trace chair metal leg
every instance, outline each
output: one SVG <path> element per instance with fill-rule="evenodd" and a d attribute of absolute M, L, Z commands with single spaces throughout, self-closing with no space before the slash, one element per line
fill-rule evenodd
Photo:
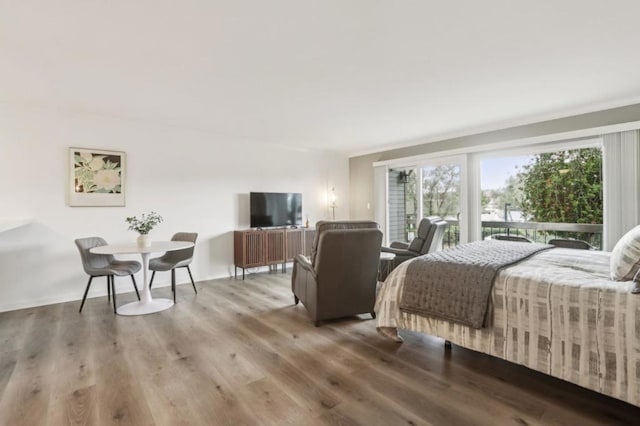
<path fill-rule="evenodd" d="M 107 282 L 108 298 L 108 303 L 112 302 L 111 301 L 111 288 L 108 276 L 107 277 Z"/>
<path fill-rule="evenodd" d="M 190 277 L 192 285 L 196 294 L 197 294 L 197 291 L 194 280 L 191 273 L 189 266 L 187 265 L 186 267 Z"/>
<path fill-rule="evenodd" d="M 153 271 L 152 274 L 149 285 L 149 289 L 151 289 L 155 275 L 156 271 Z"/>
<path fill-rule="evenodd" d="M 135 279 L 134 275 L 132 274 L 131 273 L 131 277 L 136 294 L 139 301 L 141 300 L 137 285 Z"/>
<path fill-rule="evenodd" d="M 176 303 L 176 298 L 175 279 L 175 268 L 171 270 L 171 286 L 173 294 L 174 304 Z"/>
<path fill-rule="evenodd" d="M 116 295 L 115 284 L 115 280 L 113 275 L 110 275 L 109 277 L 111 282 L 113 305 L 114 310 L 114 314 L 117 314 L 116 303 Z"/>
<path fill-rule="evenodd" d="M 299 299 L 295 294 L 294 297 L 294 301 L 295 305 L 298 305 L 299 301 Z"/>
<path fill-rule="evenodd" d="M 90 276 L 90 277 L 87 284 L 83 297 L 79 311 L 81 313 L 84 304 L 90 287 L 93 277 L 94 276 Z"/>

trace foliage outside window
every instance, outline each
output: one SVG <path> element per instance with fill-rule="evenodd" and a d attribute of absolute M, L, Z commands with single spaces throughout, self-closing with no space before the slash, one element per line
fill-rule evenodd
<path fill-rule="evenodd" d="M 530 163 L 524 166 L 522 171 L 518 175 L 522 197 L 521 206 L 528 220 L 539 222 L 555 222 L 599 224 L 603 223 L 602 178 L 602 157 L 601 150 L 597 148 L 587 148 L 582 149 L 539 154 L 535 156 Z"/>
<path fill-rule="evenodd" d="M 551 239 L 559 238 L 584 240 L 594 247 L 602 247 L 602 232 L 591 229 L 580 231 L 571 228 L 550 230 L 517 226 L 518 222 L 587 224 L 601 225 L 603 220 L 602 173 L 602 153 L 600 148 L 582 148 L 522 156 L 492 158 L 483 161 L 482 189 L 482 238 L 490 238 L 495 234 L 505 234 L 521 236 L 535 242 L 546 242 Z M 496 180 L 502 174 L 503 184 L 497 187 Z M 505 221 L 504 227 L 499 225 Z"/>
<path fill-rule="evenodd" d="M 533 241 L 545 242 L 553 238 L 583 239 L 596 248 L 601 246 L 602 232 L 591 229 L 577 231 L 573 228 L 548 230 L 534 226 L 518 227 L 519 222 L 590 224 L 599 225 L 603 224 L 602 168 L 602 152 L 600 148 L 581 148 L 544 153 L 507 157 L 495 156 L 482 161 L 481 201 L 482 205 L 482 227 L 481 238 L 490 238 L 495 234 L 521 235 Z M 395 196 L 392 205 L 397 205 L 404 216 L 405 236 L 410 241 L 418 218 L 414 213 L 418 205 L 422 208 L 422 217 L 437 215 L 449 221 L 444 247 L 452 247 L 459 243 L 459 224 L 461 185 L 461 168 L 459 164 L 452 163 L 404 169 L 403 174 L 415 169 L 416 173 L 409 173 L 406 180 L 394 175 L 390 183 L 403 189 L 403 198 Z"/>
<path fill-rule="evenodd" d="M 456 219 L 459 212 L 460 198 L 460 165 L 448 164 L 431 167 L 424 167 L 422 171 L 423 211 L 423 217 L 436 215 L 448 219 Z"/>

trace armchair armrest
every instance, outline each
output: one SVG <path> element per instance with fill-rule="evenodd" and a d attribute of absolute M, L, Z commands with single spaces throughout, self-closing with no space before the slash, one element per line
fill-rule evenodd
<path fill-rule="evenodd" d="M 386 247 L 382 247 L 381 251 L 395 254 L 398 256 L 406 256 L 413 257 L 418 256 L 421 254 L 405 249 Z"/>
<path fill-rule="evenodd" d="M 293 266 L 292 279 L 292 291 L 295 297 L 295 303 L 297 304 L 300 299 L 306 307 L 313 300 L 317 300 L 317 277 L 316 272 L 313 268 L 311 262 L 304 255 L 296 255 Z"/>
<path fill-rule="evenodd" d="M 315 281 L 316 277 L 316 274 L 309 259 L 306 256 L 299 254 L 295 256 L 294 261 L 294 268 L 296 267 L 300 268 L 311 275 L 314 279 Z"/>
<path fill-rule="evenodd" d="M 408 243 L 396 241 L 390 244 L 390 248 L 402 249 L 406 249 L 405 250 L 409 248 L 409 243 Z"/>

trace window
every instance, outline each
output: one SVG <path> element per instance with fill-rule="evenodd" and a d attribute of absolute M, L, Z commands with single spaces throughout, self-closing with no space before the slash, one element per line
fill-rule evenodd
<path fill-rule="evenodd" d="M 621 209 L 618 185 L 636 167 L 628 164 L 616 165 L 619 159 L 640 158 L 640 147 L 635 145 L 638 131 L 615 134 L 608 143 L 606 137 L 556 142 L 543 142 L 531 144 L 505 143 L 486 151 L 470 148 L 468 153 L 447 157 L 439 153 L 410 159 L 411 163 L 402 163 L 402 159 L 375 163 L 378 186 L 381 199 L 388 201 L 384 210 L 377 210 L 376 217 L 385 228 L 386 241 L 411 240 L 421 219 L 431 215 L 443 217 L 449 224 L 442 244 L 445 249 L 464 242 L 493 237 L 497 234 L 521 236 L 535 242 L 547 242 L 554 238 L 583 240 L 595 248 L 612 248 L 613 235 L 623 234 L 623 229 L 611 228 L 618 222 L 630 223 L 635 204 L 630 200 L 631 208 Z M 603 219 L 608 204 L 608 218 L 618 215 L 615 220 L 609 220 L 607 240 L 603 242 Z M 609 198 L 603 199 L 604 179 L 609 179 L 607 184 Z M 617 139 L 628 133 L 628 140 L 622 142 Z M 619 200 L 614 203 L 605 203 L 609 199 Z"/>
<path fill-rule="evenodd" d="M 421 217 L 438 216 L 449 221 L 450 225 L 443 242 L 444 249 L 458 244 L 460 240 L 459 225 L 459 217 L 461 210 L 460 206 L 461 196 L 461 164 L 451 163 L 444 164 L 425 166 L 420 169 L 422 204 L 422 212 Z"/>
<path fill-rule="evenodd" d="M 522 238 L 526 240 L 545 243 L 552 239 L 563 239 L 582 240 L 596 248 L 602 248 L 603 199 L 602 194 L 602 150 L 599 146 L 586 148 L 568 149 L 524 155 L 485 158 L 481 160 L 481 224 L 482 238 Z"/>

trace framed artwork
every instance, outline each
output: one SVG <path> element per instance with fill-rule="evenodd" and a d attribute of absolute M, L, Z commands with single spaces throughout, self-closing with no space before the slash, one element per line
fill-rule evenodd
<path fill-rule="evenodd" d="M 124 152 L 72 147 L 69 151 L 70 166 L 69 189 L 69 206 L 125 206 L 125 180 L 126 156 Z"/>

